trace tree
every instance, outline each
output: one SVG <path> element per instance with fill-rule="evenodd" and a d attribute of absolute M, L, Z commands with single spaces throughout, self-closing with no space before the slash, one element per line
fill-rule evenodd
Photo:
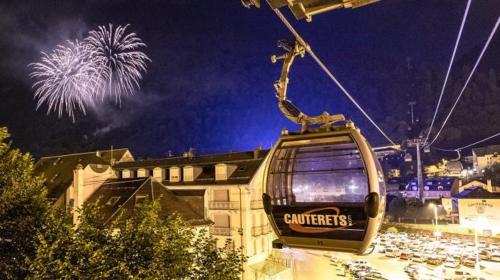
<path fill-rule="evenodd" d="M 28 274 L 29 262 L 35 255 L 37 244 L 37 234 L 44 226 L 44 221 L 50 208 L 43 185 L 43 179 L 33 176 L 33 171 L 34 167 L 32 158 L 29 153 L 24 154 L 17 149 L 12 148 L 11 142 L 7 142 L 10 135 L 6 128 L 0 128 L 0 279 L 22 279 Z"/>
<path fill-rule="evenodd" d="M 484 170 L 484 175 L 485 179 L 488 179 L 493 181 L 494 182 L 500 182 L 500 163 L 496 163 L 492 165 Z"/>
<path fill-rule="evenodd" d="M 105 225 L 97 204 L 85 204 L 80 210 L 80 222 L 78 227 L 68 226 L 63 215 L 51 224 L 56 228 L 39 234 L 40 242 L 35 259 L 31 267 L 31 279 L 52 279 L 67 278 L 90 279 L 220 279 L 236 280 L 240 278 L 244 258 L 240 250 L 233 250 L 228 247 L 221 249 L 215 247 L 215 240 L 207 235 L 205 230 L 198 231 L 189 225 L 176 214 L 172 214 L 166 219 L 161 217 L 161 209 L 158 202 L 140 204 L 132 213 L 129 219 L 126 213 L 109 225 Z"/>
<path fill-rule="evenodd" d="M 392 199 L 389 205 L 389 214 L 396 218 L 396 219 L 401 217 L 405 215 L 407 208 L 406 202 L 404 198 L 398 197 L 394 197 L 396 198 Z"/>
<path fill-rule="evenodd" d="M 407 200 L 407 207 L 406 216 L 409 217 L 414 218 L 418 218 L 420 217 L 423 206 L 423 204 L 420 200 L 416 198 L 412 198 Z"/>

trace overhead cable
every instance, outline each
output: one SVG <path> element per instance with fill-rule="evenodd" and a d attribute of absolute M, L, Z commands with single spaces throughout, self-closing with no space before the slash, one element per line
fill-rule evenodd
<path fill-rule="evenodd" d="M 438 101 L 431 123 L 428 129 L 428 130 L 424 143 L 426 143 L 429 138 L 437 115 L 442 98 L 446 87 L 449 76 L 454 60 L 458 47 L 461 37 L 462 33 L 467 17 L 468 13 L 472 0 L 468 0 L 466 7 L 461 24 L 458 34 L 450 61 L 445 78 L 444 82 L 443 83 Z"/>
<path fill-rule="evenodd" d="M 465 149 L 476 145 L 491 139 L 496 137 L 500 136 L 500 132 L 497 133 L 480 140 L 464 146 L 454 149 L 446 149 L 434 147 L 433 148 L 437 150 L 453 152 Z"/>
<path fill-rule="evenodd" d="M 278 17 L 295 37 L 300 44 L 302 44 L 307 52 L 339 88 L 348 98 L 363 114 L 392 145 L 396 145 L 396 143 L 389 138 L 389 137 L 375 122 L 350 94 L 336 78 L 326 66 L 322 62 L 306 42 L 294 28 L 282 13 L 279 9 L 275 9 L 270 5 L 271 9 L 275 12 Z"/>
<path fill-rule="evenodd" d="M 477 60 L 462 89 L 460 93 L 454 103 L 452 107 L 444 121 L 436 135 L 434 137 L 432 141 L 426 146 L 429 146 L 433 144 L 439 136 L 450 117 L 469 83 L 479 64 L 494 35 L 500 23 L 500 17 L 499 17 L 489 36 L 489 37 L 484 46 Z"/>

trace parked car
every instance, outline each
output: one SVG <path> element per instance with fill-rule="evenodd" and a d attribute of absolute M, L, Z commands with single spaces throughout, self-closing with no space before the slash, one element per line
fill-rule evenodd
<path fill-rule="evenodd" d="M 484 250 L 484 249 L 479 251 L 479 258 L 482 260 L 490 260 L 491 258 L 491 252 L 488 250 Z"/>
<path fill-rule="evenodd" d="M 392 248 L 386 248 L 385 252 L 385 256 L 390 257 L 399 257 L 400 253 L 399 249 L 395 247 L 390 247 Z"/>
<path fill-rule="evenodd" d="M 454 280 L 458 280 L 465 279 L 465 278 L 470 276 L 471 274 L 468 272 L 461 270 L 455 270 L 454 274 L 452 279 Z"/>
<path fill-rule="evenodd" d="M 491 261 L 500 262 L 500 251 L 494 251 L 491 255 L 490 261 L 491 259 Z"/>
<path fill-rule="evenodd" d="M 462 264 L 468 267 L 475 267 L 476 263 L 476 258 L 474 257 L 469 256 L 469 257 L 464 258 L 462 262 Z"/>
<path fill-rule="evenodd" d="M 451 257 L 447 257 L 444 263 L 445 268 L 446 267 L 453 268 L 458 268 L 460 265 L 460 260 L 456 258 Z"/>
<path fill-rule="evenodd" d="M 410 260 L 412 256 L 411 252 L 405 251 L 403 252 L 401 252 L 399 258 L 402 260 Z"/>
<path fill-rule="evenodd" d="M 431 256 L 429 256 L 426 261 L 427 264 L 434 265 L 441 265 L 443 262 L 442 258 L 439 257 L 435 255 Z"/>
<path fill-rule="evenodd" d="M 370 265 L 368 261 L 366 260 L 361 259 L 357 259 L 357 260 L 352 261 L 348 263 L 348 267 L 351 268 L 351 267 L 363 265 L 368 266 Z"/>
<path fill-rule="evenodd" d="M 418 253 L 414 254 L 413 253 L 412 260 L 414 262 L 420 263 L 425 262 L 425 258 L 422 254 Z"/>
<path fill-rule="evenodd" d="M 409 274 L 411 274 L 413 271 L 414 270 L 420 267 L 424 267 L 423 266 L 416 264 L 409 264 L 404 267 L 404 271 Z"/>

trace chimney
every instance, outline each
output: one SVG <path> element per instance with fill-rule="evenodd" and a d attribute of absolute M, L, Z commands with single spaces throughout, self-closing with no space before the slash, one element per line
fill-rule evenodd
<path fill-rule="evenodd" d="M 262 150 L 262 146 L 260 145 L 256 147 L 253 152 L 254 159 L 258 159 L 260 155 L 260 151 Z"/>
<path fill-rule="evenodd" d="M 194 151 L 194 149 L 193 148 L 189 148 L 189 150 L 183 153 L 183 157 L 191 159 L 192 158 L 195 156 Z"/>

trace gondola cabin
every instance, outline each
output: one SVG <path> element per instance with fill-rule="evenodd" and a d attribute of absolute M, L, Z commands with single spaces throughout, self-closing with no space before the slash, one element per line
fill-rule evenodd
<path fill-rule="evenodd" d="M 313 132 L 283 134 L 274 147 L 266 164 L 264 183 L 265 190 L 263 196 L 264 206 L 274 230 L 282 244 L 289 247 L 352 252 L 362 254 L 366 251 L 377 233 L 382 221 L 385 210 L 385 184 L 381 167 L 370 146 L 358 130 L 352 126 L 329 128 L 329 131 L 323 128 Z"/>

